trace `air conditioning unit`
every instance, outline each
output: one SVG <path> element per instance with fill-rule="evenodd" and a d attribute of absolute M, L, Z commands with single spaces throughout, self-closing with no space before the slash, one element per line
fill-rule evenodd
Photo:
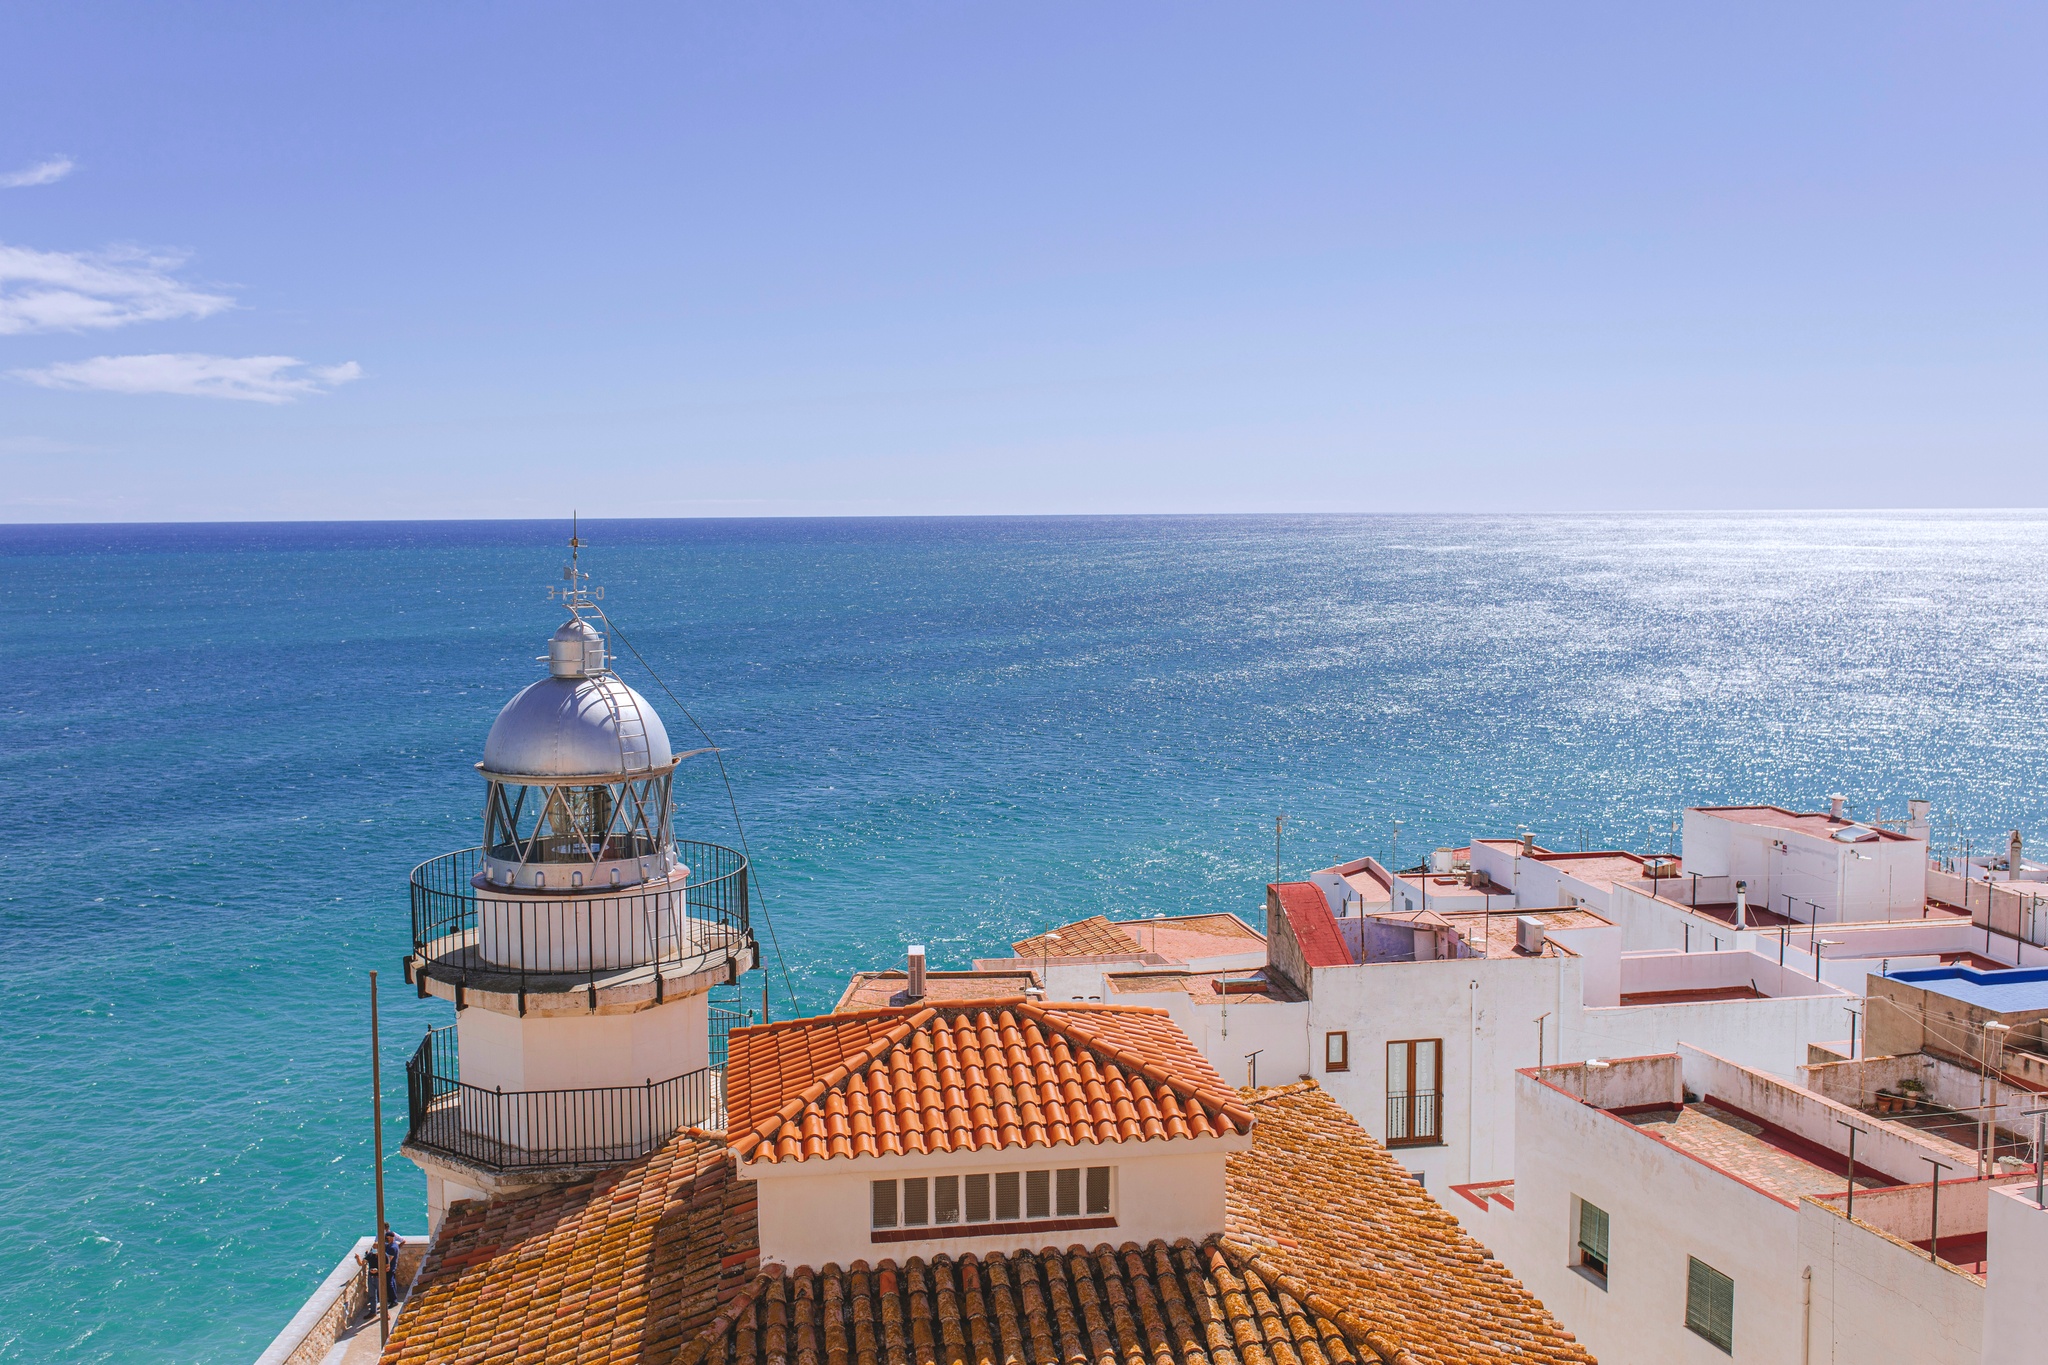
<path fill-rule="evenodd" d="M 1546 941 L 1545 929 L 1542 921 L 1535 916 L 1517 916 L 1516 923 L 1517 948 L 1532 953 L 1540 953 Z"/>

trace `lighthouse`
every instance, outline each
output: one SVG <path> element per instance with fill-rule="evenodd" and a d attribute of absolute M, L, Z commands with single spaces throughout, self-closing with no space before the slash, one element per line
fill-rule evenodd
<path fill-rule="evenodd" d="M 659 713 L 610 668 L 605 617 L 575 557 L 582 543 L 574 538 L 559 597 L 568 615 L 546 644 L 545 673 L 507 701 L 492 725 L 476 767 L 483 791 L 479 844 L 420 863 L 411 876 L 412 945 L 405 971 L 420 995 L 450 1001 L 454 1022 L 428 1031 L 407 1067 L 409 1128 L 404 1150 L 427 1175 L 430 1222 L 436 1229 L 451 1202 L 577 1179 L 644 1154 L 683 1128 L 723 1128 L 723 1038 L 738 1012 L 714 1007 L 708 993 L 754 966 L 746 858 L 728 847 L 676 839 L 673 827 L 674 782 L 679 765 L 705 749 L 676 754 Z"/>

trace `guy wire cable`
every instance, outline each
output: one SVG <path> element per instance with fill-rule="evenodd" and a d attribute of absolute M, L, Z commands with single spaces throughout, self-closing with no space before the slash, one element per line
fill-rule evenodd
<path fill-rule="evenodd" d="M 607 627 L 628 649 L 709 746 L 717 762 L 752 880 L 759 886 L 759 880 L 722 752 L 708 732 L 599 605 L 592 604 L 592 608 L 605 622 Z M 785 988 L 794 1012 L 801 1013 L 793 985 L 766 902 L 765 888 L 761 888 L 762 918 L 769 932 L 772 947 L 785 980 Z"/>

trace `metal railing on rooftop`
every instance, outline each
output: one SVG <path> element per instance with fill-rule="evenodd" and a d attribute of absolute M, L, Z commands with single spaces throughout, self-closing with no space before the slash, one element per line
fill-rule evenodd
<path fill-rule="evenodd" d="M 724 1129 L 724 1066 L 716 1065 L 639 1086 L 509 1092 L 461 1082 L 454 1025 L 427 1032 L 407 1067 L 409 1144 L 495 1171 L 542 1171 L 614 1165 L 646 1155 L 685 1127 Z M 738 1011 L 712 1009 L 713 1056 L 723 1058 L 727 1032 L 743 1018 Z"/>
<path fill-rule="evenodd" d="M 636 969 L 694 969 L 750 942 L 748 863 L 743 853 L 720 845 L 679 840 L 677 852 L 692 874 L 683 890 L 637 888 L 567 893 L 481 893 L 473 883 L 482 868 L 482 848 L 473 846 L 420 864 L 411 874 L 412 951 L 432 978 L 457 984 L 515 990 L 572 988 Z"/>

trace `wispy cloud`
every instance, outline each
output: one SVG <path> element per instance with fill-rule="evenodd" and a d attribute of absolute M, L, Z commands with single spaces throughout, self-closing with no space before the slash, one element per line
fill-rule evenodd
<path fill-rule="evenodd" d="M 229 357 L 189 353 L 99 357 L 12 372 L 15 377 L 46 388 L 210 397 L 278 404 L 321 393 L 361 377 L 361 367 L 354 361 L 332 366 L 310 366 L 290 356 Z"/>
<path fill-rule="evenodd" d="M 32 187 L 50 184 L 62 179 L 74 169 L 75 163 L 68 157 L 60 155 L 19 171 L 0 175 L 0 188 L 10 189 Z"/>
<path fill-rule="evenodd" d="M 0 244 L 0 335 L 43 331 L 104 329 L 145 322 L 205 317 L 231 306 L 232 298 L 191 287 L 171 274 L 184 263 L 181 256 L 120 248 L 94 253 L 49 252 Z"/>

